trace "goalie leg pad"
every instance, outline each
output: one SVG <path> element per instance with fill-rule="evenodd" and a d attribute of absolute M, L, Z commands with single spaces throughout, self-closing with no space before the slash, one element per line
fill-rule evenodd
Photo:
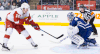
<path fill-rule="evenodd" d="M 84 43 L 84 39 L 79 35 L 73 35 L 75 36 L 70 36 L 68 37 L 72 40 L 71 41 L 78 45 L 80 45 Z"/>
<path fill-rule="evenodd" d="M 67 30 L 69 31 L 67 31 L 68 35 L 68 36 L 72 36 L 78 33 L 79 31 L 78 27 L 76 26 L 77 27 L 69 26 Z"/>

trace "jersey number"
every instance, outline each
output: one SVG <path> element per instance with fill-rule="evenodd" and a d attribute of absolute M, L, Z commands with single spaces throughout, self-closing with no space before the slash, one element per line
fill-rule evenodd
<path fill-rule="evenodd" d="M 21 15 L 17 14 L 16 13 L 16 18 L 20 18 Z"/>

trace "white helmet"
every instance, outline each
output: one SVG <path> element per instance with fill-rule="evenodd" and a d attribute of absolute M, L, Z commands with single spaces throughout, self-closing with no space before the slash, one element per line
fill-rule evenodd
<path fill-rule="evenodd" d="M 26 8 L 24 9 L 29 9 L 30 11 L 30 7 L 28 3 L 22 3 L 21 5 L 21 9 Z"/>

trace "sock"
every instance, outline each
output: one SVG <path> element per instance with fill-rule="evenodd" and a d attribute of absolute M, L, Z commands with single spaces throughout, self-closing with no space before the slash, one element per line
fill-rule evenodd
<path fill-rule="evenodd" d="M 30 39 L 27 40 L 31 43 L 31 44 L 36 45 L 33 41 L 31 37 Z"/>
<path fill-rule="evenodd" d="M 28 32 L 26 31 L 28 30 L 25 30 L 20 33 L 25 36 L 28 41 L 32 44 L 35 45 L 35 44 L 32 39 Z"/>
<path fill-rule="evenodd" d="M 10 37 L 10 36 L 5 34 L 3 41 L 3 43 L 7 44 Z"/>
<path fill-rule="evenodd" d="M 31 44 L 35 45 L 35 44 L 32 39 L 30 35 L 27 37 L 26 38 Z"/>
<path fill-rule="evenodd" d="M 3 43 L 8 43 L 9 38 L 8 40 L 8 38 L 4 38 L 3 41 Z"/>

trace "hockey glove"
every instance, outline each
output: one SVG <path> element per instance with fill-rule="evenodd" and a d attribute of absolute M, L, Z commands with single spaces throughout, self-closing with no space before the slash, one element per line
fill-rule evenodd
<path fill-rule="evenodd" d="M 36 23 L 35 25 L 31 25 L 33 26 L 35 30 L 40 30 L 40 28 L 38 24 Z"/>

